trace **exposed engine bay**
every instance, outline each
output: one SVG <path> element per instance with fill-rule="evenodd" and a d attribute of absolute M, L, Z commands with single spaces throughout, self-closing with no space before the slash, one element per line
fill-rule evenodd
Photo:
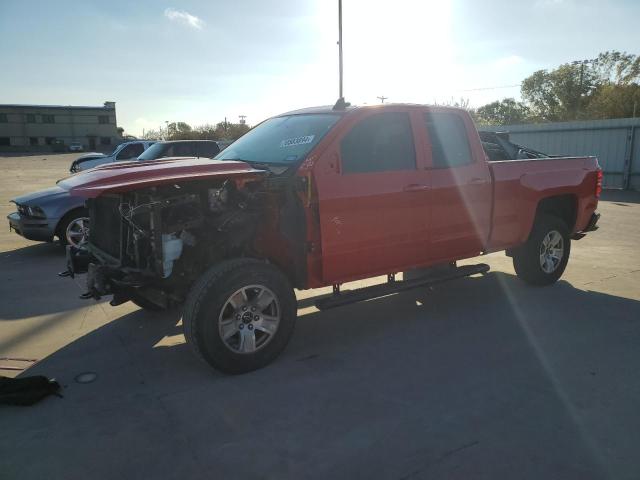
<path fill-rule="evenodd" d="M 253 255 L 252 249 L 257 230 L 267 218 L 268 198 L 286 197 L 283 188 L 268 187 L 267 181 L 253 181 L 239 186 L 230 179 L 218 184 L 191 182 L 153 187 L 120 194 L 106 194 L 87 201 L 91 222 L 89 242 L 83 250 L 70 249 L 68 255 L 69 273 L 80 273 L 86 269 L 88 273 L 86 298 L 98 298 L 103 295 L 114 295 L 113 306 L 140 297 L 162 306 L 183 301 L 189 287 L 208 266 L 224 258 Z"/>

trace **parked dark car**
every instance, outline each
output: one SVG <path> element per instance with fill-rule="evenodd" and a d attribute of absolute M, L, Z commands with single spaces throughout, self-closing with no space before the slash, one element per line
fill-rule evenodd
<path fill-rule="evenodd" d="M 214 158 L 221 150 L 217 142 L 209 140 L 181 140 L 179 141 L 169 141 L 157 142 L 142 153 L 137 159 L 139 161 L 145 161 L 156 160 L 161 158 L 176 157 Z"/>
<path fill-rule="evenodd" d="M 92 152 L 82 155 L 73 161 L 70 167 L 70 172 L 75 173 L 93 168 L 99 165 L 121 161 L 134 160 L 156 141 L 146 140 L 135 140 L 133 141 L 125 142 L 118 145 L 111 153 L 107 154 Z"/>

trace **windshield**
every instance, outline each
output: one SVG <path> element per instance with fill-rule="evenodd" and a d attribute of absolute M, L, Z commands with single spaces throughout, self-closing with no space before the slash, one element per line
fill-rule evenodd
<path fill-rule="evenodd" d="M 120 144 L 116 146 L 110 153 L 106 154 L 106 156 L 115 156 L 116 153 L 123 148 L 124 148 L 124 144 Z"/>
<path fill-rule="evenodd" d="M 241 160 L 249 162 L 286 165 L 303 159 L 340 118 L 340 114 L 310 114 L 308 115 L 295 115 L 276 117 L 267 120 L 248 132 L 214 158 L 220 160 Z"/>
<path fill-rule="evenodd" d="M 154 160 L 160 158 L 170 156 L 167 154 L 171 144 L 155 143 L 144 151 L 139 157 L 138 155 L 138 160 Z"/>

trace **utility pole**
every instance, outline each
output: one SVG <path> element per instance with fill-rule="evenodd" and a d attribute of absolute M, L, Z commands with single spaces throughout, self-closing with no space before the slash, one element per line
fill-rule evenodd
<path fill-rule="evenodd" d="M 384 96 L 379 96 L 375 97 L 377 98 L 381 101 L 382 105 L 387 98 L 388 100 L 388 97 Z"/>
<path fill-rule="evenodd" d="M 580 113 L 582 96 L 583 94 L 584 79 L 584 75 L 585 65 L 597 63 L 597 59 L 586 59 L 584 60 L 574 61 L 570 63 L 573 65 L 580 65 L 579 85 L 578 98 L 577 98 L 575 115 L 576 119 Z"/>
<path fill-rule="evenodd" d="M 244 124 L 246 124 L 246 115 L 239 115 L 239 123 L 243 125 Z"/>
<path fill-rule="evenodd" d="M 339 99 L 343 99 L 343 53 L 342 30 L 342 0 L 338 0 L 338 5 L 339 13 L 338 11 L 339 27 L 339 38 L 338 42 L 339 50 Z"/>

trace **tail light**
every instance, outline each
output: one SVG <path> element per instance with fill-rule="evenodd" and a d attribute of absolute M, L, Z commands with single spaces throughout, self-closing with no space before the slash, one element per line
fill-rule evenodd
<path fill-rule="evenodd" d="M 598 168 L 597 173 L 597 177 L 595 194 L 596 198 L 599 198 L 601 194 L 602 190 L 603 176 L 603 172 L 601 168 Z"/>

